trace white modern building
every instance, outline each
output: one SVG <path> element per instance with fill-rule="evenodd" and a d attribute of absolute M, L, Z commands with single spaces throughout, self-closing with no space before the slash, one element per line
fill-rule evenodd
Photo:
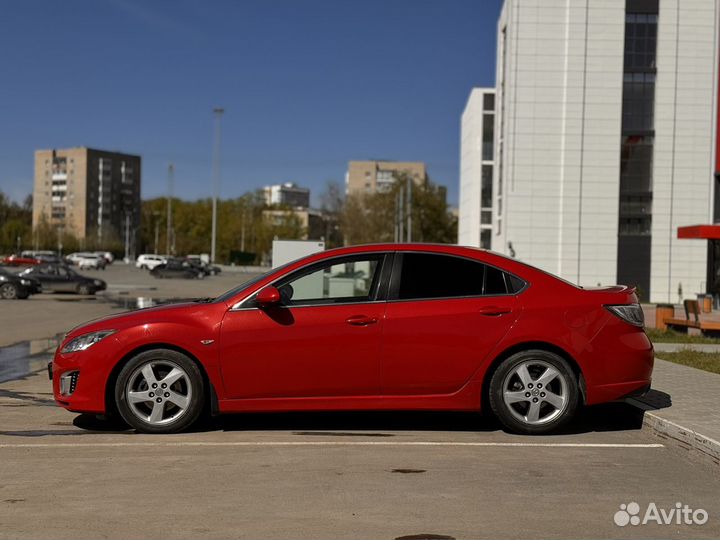
<path fill-rule="evenodd" d="M 263 190 L 266 204 L 270 206 L 275 206 L 279 205 L 297 208 L 308 208 L 310 205 L 310 189 L 298 186 L 296 183 L 287 183 L 265 186 Z"/>
<path fill-rule="evenodd" d="M 489 249 L 491 244 L 493 195 L 492 197 L 494 158 L 494 129 L 495 119 L 494 110 L 495 88 L 474 88 L 471 93 L 461 119 L 461 156 L 458 239 L 458 244 L 478 246 Z"/>
<path fill-rule="evenodd" d="M 582 285 L 623 283 L 638 286 L 641 298 L 655 302 L 677 301 L 680 286 L 686 297 L 706 290 L 710 277 L 707 242 L 677 238 L 677 227 L 720 220 L 714 211 L 714 168 L 717 108 L 719 8 L 717 0 L 506 0 L 498 25 L 494 162 L 491 249 L 513 256 Z M 463 145 L 463 174 L 477 165 L 467 164 Z M 461 216 L 464 225 L 475 216 Z M 475 239 L 470 231 L 460 238 Z"/>

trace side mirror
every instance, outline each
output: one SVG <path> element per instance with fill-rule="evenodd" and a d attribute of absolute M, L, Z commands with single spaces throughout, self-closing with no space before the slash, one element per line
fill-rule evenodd
<path fill-rule="evenodd" d="M 279 304 L 281 299 L 280 293 L 276 287 L 270 285 L 265 287 L 258 292 L 256 299 L 257 302 L 260 307 L 267 307 Z"/>

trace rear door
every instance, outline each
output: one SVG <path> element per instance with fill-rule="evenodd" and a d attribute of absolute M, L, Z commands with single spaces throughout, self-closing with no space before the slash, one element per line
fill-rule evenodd
<path fill-rule="evenodd" d="M 381 383 L 383 395 L 412 395 L 449 394 L 458 391 L 471 377 L 485 358 L 508 331 L 518 315 L 518 302 L 513 292 L 521 287 L 518 281 L 512 283 L 510 276 L 499 269 L 471 259 L 442 254 L 413 252 L 398 254 L 393 268 L 391 289 L 386 311 L 381 359 Z"/>

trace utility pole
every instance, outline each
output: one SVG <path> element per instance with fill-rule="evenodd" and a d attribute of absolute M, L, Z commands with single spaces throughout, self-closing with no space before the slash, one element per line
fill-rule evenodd
<path fill-rule="evenodd" d="M 399 203 L 398 209 L 399 231 L 399 241 L 402 242 L 404 241 L 404 209 L 403 205 L 404 201 L 404 190 L 402 186 L 400 186 L 399 191 L 399 195 L 398 199 Z"/>
<path fill-rule="evenodd" d="M 240 246 L 241 248 L 241 252 L 245 252 L 245 218 L 246 212 L 245 208 L 243 208 L 241 216 L 241 242 Z"/>
<path fill-rule="evenodd" d="M 130 226 L 130 213 L 126 211 L 125 216 L 125 260 L 129 262 L 129 248 Z"/>
<path fill-rule="evenodd" d="M 171 244 L 172 226 L 172 201 L 174 189 L 174 166 L 171 162 L 168 167 L 168 185 L 167 208 L 167 218 L 166 247 L 166 255 L 172 255 L 173 242 Z"/>
<path fill-rule="evenodd" d="M 407 202 L 406 206 L 407 218 L 407 241 L 408 243 L 412 242 L 412 179 L 409 174 L 407 177 Z"/>
<path fill-rule="evenodd" d="M 220 183 L 220 153 L 221 131 L 221 118 L 224 112 L 224 108 L 213 108 L 215 123 L 215 131 L 213 155 L 213 185 L 212 216 L 211 247 L 211 252 L 210 259 L 211 263 L 215 263 L 216 253 L 217 221 L 217 200 L 219 195 Z"/>

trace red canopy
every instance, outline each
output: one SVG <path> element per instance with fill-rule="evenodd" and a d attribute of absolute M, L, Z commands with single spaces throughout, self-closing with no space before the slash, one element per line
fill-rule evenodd
<path fill-rule="evenodd" d="M 715 225 L 695 225 L 678 227 L 677 234 L 677 239 L 697 239 L 720 240 L 720 224 Z"/>

